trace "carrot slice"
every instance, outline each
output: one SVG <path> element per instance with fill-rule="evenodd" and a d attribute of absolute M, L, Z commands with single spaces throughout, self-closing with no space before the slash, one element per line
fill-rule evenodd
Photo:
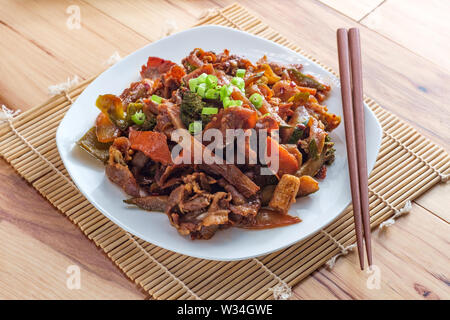
<path fill-rule="evenodd" d="M 142 152 L 156 162 L 160 162 L 165 165 L 171 164 L 172 162 L 171 154 L 168 147 L 167 140 L 166 136 L 162 133 L 150 131 L 142 131 L 130 130 L 129 137 L 132 149 L 141 151 Z"/>
<path fill-rule="evenodd" d="M 276 157 L 278 154 L 278 160 L 279 162 L 277 175 L 281 178 L 283 174 L 295 174 L 299 167 L 298 161 L 294 155 L 290 153 L 287 149 L 282 146 L 278 144 L 278 142 L 270 137 L 267 137 L 267 157 Z M 272 151 L 271 149 L 272 143 L 275 148 L 276 153 L 272 156 Z"/>
<path fill-rule="evenodd" d="M 268 64 L 261 64 L 263 65 L 259 65 L 256 71 L 256 72 L 260 72 L 264 71 L 264 75 L 268 78 L 268 82 L 269 86 L 271 84 L 277 83 L 276 82 L 281 80 L 281 78 L 275 74 L 271 68 Z"/>
<path fill-rule="evenodd" d="M 301 92 L 307 92 L 312 95 L 316 95 L 317 91 L 317 89 L 313 88 L 305 87 L 301 86 L 297 86 L 297 89 Z"/>

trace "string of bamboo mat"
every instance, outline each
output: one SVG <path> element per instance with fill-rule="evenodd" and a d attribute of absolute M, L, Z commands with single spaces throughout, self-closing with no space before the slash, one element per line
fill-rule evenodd
<path fill-rule="evenodd" d="M 13 118 L 0 125 L 0 154 L 35 188 L 84 232 L 87 237 L 95 242 L 123 272 L 156 299 L 260 299 L 287 298 L 283 285 L 293 286 L 325 263 L 333 264 L 337 255 L 349 252 L 356 241 L 351 207 L 347 208 L 339 218 L 322 231 L 290 247 L 257 259 L 227 262 L 204 260 L 190 257 L 168 251 L 148 243 L 125 232 L 97 211 L 66 179 L 70 179 L 59 157 L 54 140 L 57 126 L 71 104 L 95 77 L 93 77 L 67 90 L 63 94 L 55 96 L 45 103 Z M 407 211 L 409 202 L 442 180 L 447 180 L 450 167 L 450 157 L 443 149 L 430 142 L 411 127 L 380 107 L 375 101 L 366 97 L 365 101 L 377 116 L 383 128 L 383 138 L 377 162 L 369 179 L 371 226 L 373 228 Z M 198 24 L 216 24 L 238 28 L 276 42 L 303 54 L 329 71 L 334 72 L 309 55 L 238 5 L 234 4 L 222 10 L 210 12 Z M 55 174 L 55 170 L 42 157 L 51 163 L 60 174 Z M 28 142 L 34 150 L 26 146 Z M 16 133 L 10 127 L 15 127 Z"/>

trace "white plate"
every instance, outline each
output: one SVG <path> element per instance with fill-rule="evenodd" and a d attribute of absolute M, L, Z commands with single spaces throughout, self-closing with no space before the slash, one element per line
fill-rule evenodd
<path fill-rule="evenodd" d="M 336 160 L 328 169 L 326 180 L 320 182 L 320 190 L 313 195 L 297 200 L 290 210 L 290 214 L 302 218 L 301 223 L 285 227 L 265 230 L 249 230 L 234 228 L 218 231 L 211 240 L 191 240 L 178 234 L 175 228 L 170 225 L 167 216 L 161 213 L 153 213 L 129 207 L 121 201 L 127 197 L 119 187 L 111 183 L 104 174 L 104 166 L 75 145 L 76 141 L 92 126 L 99 111 L 95 106 L 95 100 L 99 94 L 111 93 L 119 95 L 130 83 L 139 79 L 139 71 L 149 56 L 157 56 L 178 63 L 196 47 L 220 52 L 227 47 L 231 53 L 245 56 L 254 62 L 265 54 L 272 60 L 287 63 L 303 63 L 305 72 L 315 75 L 332 86 L 331 94 L 326 103 L 331 113 L 342 115 L 340 88 L 338 79 L 318 65 L 301 55 L 270 41 L 233 29 L 216 26 L 202 26 L 178 33 L 146 46 L 123 59 L 103 73 L 88 86 L 71 107 L 60 124 L 56 137 L 57 146 L 64 164 L 73 180 L 79 189 L 92 204 L 107 217 L 124 229 L 140 238 L 163 248 L 187 255 L 206 259 L 221 260 L 239 260 L 262 255 L 284 248 L 313 234 L 333 221 L 351 201 L 346 155 L 344 126 L 343 122 L 331 135 L 336 144 Z M 366 106 L 365 110 L 368 166 L 370 173 L 375 163 L 381 140 L 381 127 L 371 110 Z"/>

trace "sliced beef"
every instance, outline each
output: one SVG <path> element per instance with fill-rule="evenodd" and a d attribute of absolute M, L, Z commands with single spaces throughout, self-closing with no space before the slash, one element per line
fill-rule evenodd
<path fill-rule="evenodd" d="M 105 169 L 105 172 L 108 178 L 114 183 L 118 185 L 128 194 L 134 197 L 140 197 L 140 190 L 135 178 L 128 167 L 127 162 L 131 159 L 129 155 L 130 143 L 126 137 L 121 137 L 116 139 L 109 149 L 109 159 Z"/>
<path fill-rule="evenodd" d="M 183 164 L 174 164 L 176 165 L 171 165 L 164 167 L 165 166 L 160 167 L 155 176 L 155 179 L 158 185 L 163 189 L 172 186 L 176 183 L 182 183 L 182 176 L 188 174 L 192 173 L 193 169 L 192 166 Z"/>
<path fill-rule="evenodd" d="M 235 76 L 237 69 L 245 69 L 250 72 L 254 70 L 255 66 L 251 62 L 251 61 L 247 59 L 234 54 L 230 55 L 228 50 L 224 50 L 224 52 L 218 54 L 217 59 L 214 65 L 215 69 L 223 70 L 227 74 L 231 76 Z"/>
<path fill-rule="evenodd" d="M 297 88 L 296 84 L 291 81 L 283 80 L 276 82 L 272 88 L 274 92 L 274 96 L 279 98 L 284 102 L 288 101 L 291 97 L 300 92 L 301 91 Z"/>
<path fill-rule="evenodd" d="M 238 205 L 234 205 L 234 204 L 230 205 L 230 210 L 235 214 L 240 215 L 244 217 L 255 217 L 261 207 L 261 202 L 259 198 L 254 198 L 253 200 L 249 200 L 248 202 Z"/>
<path fill-rule="evenodd" d="M 234 165 L 230 164 L 214 164 L 206 165 L 208 164 L 203 164 L 199 166 L 205 171 L 216 175 L 221 176 L 231 184 L 241 193 L 248 198 L 257 193 L 260 188 Z"/>
<path fill-rule="evenodd" d="M 169 139 L 173 130 L 184 128 L 183 122 L 181 121 L 179 108 L 171 102 L 167 101 L 165 103 L 161 103 L 158 108 L 157 124 L 156 125 L 155 130 L 164 133 Z"/>
<path fill-rule="evenodd" d="M 182 211 L 187 212 L 197 212 L 202 211 L 210 205 L 210 198 L 211 198 L 209 194 L 196 194 L 196 195 L 189 199 L 189 200 L 182 203 L 179 205 L 182 205 Z"/>
<path fill-rule="evenodd" d="M 147 78 L 153 80 L 160 78 L 161 75 L 169 71 L 172 66 L 176 64 L 168 60 L 165 60 L 158 57 L 149 57 L 147 63 L 147 64 L 142 66 L 140 74 L 143 79 Z"/>
<path fill-rule="evenodd" d="M 195 48 L 187 57 L 182 60 L 182 63 L 185 68 L 188 72 L 191 72 L 201 67 L 205 64 L 210 64 L 215 62 L 217 58 L 216 57 L 215 53 L 211 51 L 204 51 L 203 49 L 199 48 Z"/>
<path fill-rule="evenodd" d="M 182 67 L 177 65 L 173 65 L 168 72 L 162 75 L 161 80 L 162 87 L 158 91 L 159 95 L 167 99 L 171 98 L 173 92 L 179 88 L 181 84 L 182 80 L 186 73 Z"/>
<path fill-rule="evenodd" d="M 156 196 L 153 195 L 144 197 L 137 198 L 133 198 L 126 200 L 124 200 L 125 203 L 130 204 L 136 205 L 136 206 L 145 210 L 152 211 L 166 212 L 165 211 L 167 206 L 168 200 L 168 196 L 154 195 Z"/>
<path fill-rule="evenodd" d="M 136 82 L 131 83 L 130 87 L 126 88 L 120 96 L 120 97 L 125 108 L 129 104 L 137 101 L 141 99 L 147 98 L 152 95 L 154 82 L 148 79 L 143 79 L 142 81 Z"/>
<path fill-rule="evenodd" d="M 246 198 L 233 186 L 224 179 L 220 179 L 218 182 L 219 185 L 223 187 L 226 191 L 230 193 L 232 197 L 232 203 L 235 205 L 241 205 L 247 202 Z"/>

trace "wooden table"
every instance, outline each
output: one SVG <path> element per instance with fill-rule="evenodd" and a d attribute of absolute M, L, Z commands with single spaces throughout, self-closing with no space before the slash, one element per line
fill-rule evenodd
<path fill-rule="evenodd" d="M 241 3 L 320 60 L 337 70 L 335 30 L 339 27 L 359 26 L 362 35 L 365 92 L 389 110 L 413 125 L 426 136 L 450 151 L 450 60 L 449 26 L 450 2 L 445 0 L 426 1 L 416 0 L 319 0 L 282 0 L 262 2 L 247 0 Z M 0 103 L 14 109 L 26 110 L 46 100 L 48 85 L 61 82 L 74 75 L 84 79 L 103 70 L 107 59 L 116 51 L 123 56 L 160 37 L 171 28 L 184 29 L 196 22 L 199 15 L 206 9 L 226 6 L 234 1 L 199 1 L 133 1 L 55 0 L 23 1 L 3 0 L 0 9 Z M 0 299 L 28 298 L 37 299 L 142 299 L 148 297 L 123 275 L 102 252 L 62 215 L 47 202 L 4 161 L 0 159 L 0 238 L 2 243 L 0 253 Z M 440 184 L 414 202 L 412 211 L 383 233 L 373 232 L 374 260 L 382 277 L 378 289 L 367 285 L 373 275 L 359 271 L 356 254 L 340 258 L 332 272 L 322 268 L 295 287 L 295 299 L 450 299 L 449 223 L 450 217 L 450 184 Z M 67 267 L 78 265 L 81 271 L 81 289 L 69 290 L 66 285 Z M 81 17 L 81 29 L 72 28 L 74 20 L 70 20 L 70 5 L 79 6 Z"/>

